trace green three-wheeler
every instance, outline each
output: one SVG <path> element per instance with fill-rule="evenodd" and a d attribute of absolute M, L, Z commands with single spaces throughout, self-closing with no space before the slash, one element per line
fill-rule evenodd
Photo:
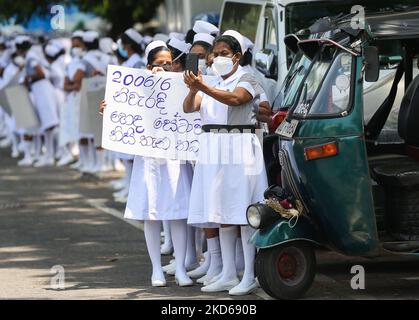
<path fill-rule="evenodd" d="M 271 296 L 282 299 L 300 298 L 309 289 L 314 279 L 316 266 L 315 247 L 320 246 L 351 256 L 376 257 L 385 253 L 419 254 L 419 78 L 418 74 L 419 40 L 419 7 L 403 11 L 367 14 L 363 28 L 354 27 L 352 16 L 337 21 L 323 19 L 318 31 L 321 36 L 295 42 L 300 53 L 284 83 L 278 105 L 288 107 L 288 115 L 274 136 L 277 142 L 274 154 L 280 173 L 280 182 L 266 191 L 266 202 L 251 205 L 247 210 L 248 223 L 257 230 L 252 240 L 258 249 L 256 261 L 256 273 L 261 286 Z"/>

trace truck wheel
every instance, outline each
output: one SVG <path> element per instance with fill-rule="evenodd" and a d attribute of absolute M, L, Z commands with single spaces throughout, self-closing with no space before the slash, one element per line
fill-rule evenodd
<path fill-rule="evenodd" d="M 316 261 L 314 249 L 312 244 L 305 242 L 299 241 L 288 243 L 271 248 L 260 250 L 256 258 L 256 275 L 261 286 L 267 294 L 277 299 L 296 299 L 302 297 L 311 286 L 314 280 L 316 265 Z"/>

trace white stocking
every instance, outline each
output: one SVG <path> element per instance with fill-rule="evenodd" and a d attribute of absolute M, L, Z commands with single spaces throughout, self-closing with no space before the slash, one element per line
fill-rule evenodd
<path fill-rule="evenodd" d="M 160 239 L 161 221 L 144 221 L 144 231 L 146 242 L 147 248 L 152 265 L 153 270 L 152 275 L 152 280 L 159 280 L 164 281 L 165 279 L 161 264 L 160 245 Z"/>
<path fill-rule="evenodd" d="M 222 277 L 216 282 L 228 282 L 233 280 L 237 278 L 237 275 L 235 261 L 235 254 L 237 235 L 237 226 L 232 226 L 234 227 L 220 228 L 220 241 L 222 260 L 223 265 L 222 272 Z"/>
<path fill-rule="evenodd" d="M 220 241 L 219 237 L 216 237 L 212 238 L 208 238 L 207 241 L 209 256 L 210 265 L 208 269 L 207 274 L 208 279 L 210 279 L 217 275 L 221 273 L 222 269 L 222 261 L 221 256 Z"/>
<path fill-rule="evenodd" d="M 46 158 L 50 159 L 54 157 L 54 134 L 53 130 L 49 130 L 44 133 L 45 147 L 45 154 Z"/>
<path fill-rule="evenodd" d="M 176 266 L 176 278 L 180 281 L 184 281 L 189 279 L 186 273 L 185 264 L 186 249 L 187 235 L 187 220 L 174 220 L 170 222 L 171 232 L 173 245 L 175 254 Z"/>
<path fill-rule="evenodd" d="M 188 268 L 193 265 L 197 263 L 196 249 L 195 242 L 195 228 L 191 226 L 187 226 L 187 249 L 185 262 L 185 266 Z"/>
<path fill-rule="evenodd" d="M 255 231 L 255 230 L 248 226 L 241 226 L 241 233 L 243 250 L 245 267 L 243 277 L 241 282 L 239 286 L 247 287 L 251 285 L 255 281 L 254 268 L 254 264 L 256 249 L 254 245 L 250 243 L 250 240 Z"/>

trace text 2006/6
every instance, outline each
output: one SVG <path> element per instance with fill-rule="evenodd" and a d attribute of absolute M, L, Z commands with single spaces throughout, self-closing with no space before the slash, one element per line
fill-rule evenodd
<path fill-rule="evenodd" d="M 206 310 L 205 314 L 208 315 L 255 315 L 257 311 L 256 309 L 256 305 L 206 305 Z"/>

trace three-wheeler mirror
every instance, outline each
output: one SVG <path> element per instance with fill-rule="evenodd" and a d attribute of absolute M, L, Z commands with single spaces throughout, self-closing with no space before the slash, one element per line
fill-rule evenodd
<path fill-rule="evenodd" d="M 380 72 L 380 67 L 379 56 L 377 47 L 371 46 L 369 46 L 364 48 L 365 66 L 365 81 L 368 82 L 374 82 L 378 81 Z"/>

